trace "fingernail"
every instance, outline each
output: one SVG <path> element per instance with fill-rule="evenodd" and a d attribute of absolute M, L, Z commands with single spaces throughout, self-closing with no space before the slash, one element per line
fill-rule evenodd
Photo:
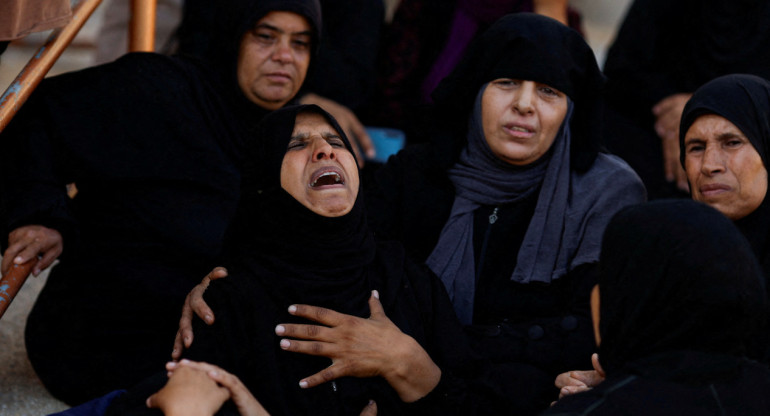
<path fill-rule="evenodd" d="M 219 374 L 217 370 L 212 370 L 209 372 L 210 376 L 215 377 L 217 377 Z"/>
<path fill-rule="evenodd" d="M 308 382 L 303 380 L 299 382 L 299 386 L 302 388 L 307 388 L 308 386 Z"/>
<path fill-rule="evenodd" d="M 369 149 L 366 153 L 369 158 L 372 158 L 376 156 L 376 153 L 374 149 Z"/>
<path fill-rule="evenodd" d="M 185 337 L 184 340 L 186 343 L 189 343 L 190 341 L 189 335 L 188 337 Z"/>
<path fill-rule="evenodd" d="M 282 339 L 280 342 L 280 347 L 283 349 L 287 349 L 291 345 L 290 341 L 286 340 L 287 339 Z"/>
<path fill-rule="evenodd" d="M 296 313 L 297 309 L 296 305 L 292 305 L 288 307 L 288 312 L 292 314 Z"/>
<path fill-rule="evenodd" d="M 23 262 L 23 258 L 20 256 L 16 256 L 18 257 L 14 258 L 14 263 L 17 264 L 22 264 Z"/>
<path fill-rule="evenodd" d="M 172 361 L 170 363 L 169 361 L 166 365 L 167 368 L 176 368 L 178 364 L 176 362 Z"/>
<path fill-rule="evenodd" d="M 379 294 L 380 293 L 376 290 L 374 290 L 373 289 L 372 294 L 375 298 L 375 299 L 380 299 Z"/>
<path fill-rule="evenodd" d="M 191 362 L 187 359 L 183 359 L 179 362 L 182 364 L 186 364 Z"/>
<path fill-rule="evenodd" d="M 278 335 L 283 335 L 285 332 L 285 327 L 281 325 L 277 325 L 275 328 L 275 333 Z"/>
<path fill-rule="evenodd" d="M 213 317 L 212 316 L 207 314 L 205 317 L 206 322 L 209 323 L 213 321 Z"/>

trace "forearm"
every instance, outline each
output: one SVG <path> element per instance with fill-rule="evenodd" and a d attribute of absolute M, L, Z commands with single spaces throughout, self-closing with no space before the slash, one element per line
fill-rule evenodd
<path fill-rule="evenodd" d="M 568 0 L 534 0 L 533 3 L 535 13 L 550 17 L 555 19 L 566 25 L 568 22 L 568 11 L 567 13 Z"/>

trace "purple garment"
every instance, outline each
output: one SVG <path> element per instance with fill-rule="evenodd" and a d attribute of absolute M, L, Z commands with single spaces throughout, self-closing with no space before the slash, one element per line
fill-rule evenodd
<path fill-rule="evenodd" d="M 459 0 L 454 16 L 448 39 L 443 50 L 432 67 L 421 88 L 421 95 L 424 102 L 431 102 L 430 95 L 443 78 L 449 74 L 460 60 L 466 49 L 481 27 L 490 25 L 505 14 L 513 12 L 533 12 L 533 0 Z"/>
<path fill-rule="evenodd" d="M 49 415 L 50 416 L 101 416 L 106 413 L 107 409 L 114 399 L 120 396 L 126 392 L 125 390 L 115 390 L 105 395 L 69 409 L 64 411 Z"/>

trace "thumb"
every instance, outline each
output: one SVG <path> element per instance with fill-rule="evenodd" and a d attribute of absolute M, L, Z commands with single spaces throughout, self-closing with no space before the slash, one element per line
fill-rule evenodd
<path fill-rule="evenodd" d="M 594 369 L 602 377 L 606 377 L 606 375 L 599 361 L 599 356 L 597 353 L 593 353 L 591 358 Z"/>
<path fill-rule="evenodd" d="M 156 408 L 157 406 L 155 402 L 155 398 L 157 394 L 156 392 L 155 394 L 153 394 L 149 397 L 147 398 L 145 403 L 148 408 Z"/>
<path fill-rule="evenodd" d="M 385 318 L 385 313 L 381 303 L 379 299 L 379 293 L 377 290 L 373 290 L 369 299 L 370 319 Z"/>

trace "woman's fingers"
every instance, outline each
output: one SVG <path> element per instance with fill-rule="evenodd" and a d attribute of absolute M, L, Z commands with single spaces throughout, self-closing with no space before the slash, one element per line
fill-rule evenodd
<path fill-rule="evenodd" d="M 9 271 L 12 264 L 23 264 L 39 256 L 42 259 L 36 263 L 32 270 L 32 274 L 36 276 L 43 270 L 52 264 L 63 251 L 63 243 L 61 234 L 57 230 L 38 225 L 30 225 L 20 227 L 12 231 L 8 237 L 8 248 L 4 254 L 2 263 L 0 269 L 4 275 Z"/>
<path fill-rule="evenodd" d="M 362 411 L 359 416 L 376 416 L 378 411 L 376 403 L 374 400 L 370 400 L 368 404 L 367 404 Z"/>
<path fill-rule="evenodd" d="M 377 290 L 373 290 L 369 299 L 370 319 L 377 320 L 388 319 L 384 311 L 384 309 L 379 299 L 379 293 Z"/>
<path fill-rule="evenodd" d="M 171 355 L 173 360 L 179 359 L 184 348 L 189 348 L 193 342 L 194 336 L 192 327 L 193 313 L 202 319 L 209 325 L 214 324 L 214 314 L 203 298 L 204 294 L 212 280 L 221 279 L 228 275 L 227 270 L 223 267 L 215 267 L 212 271 L 207 274 L 198 285 L 196 285 L 186 297 L 184 302 L 178 330 L 175 337 L 173 350 Z"/>
<path fill-rule="evenodd" d="M 346 315 L 339 313 L 330 309 L 308 305 L 297 304 L 289 306 L 288 310 L 290 314 L 317 322 L 327 326 L 337 326 L 345 319 Z"/>
<path fill-rule="evenodd" d="M 325 342 L 334 339 L 334 336 L 331 329 L 324 326 L 301 324 L 280 324 L 274 329 L 277 336 L 288 337 L 307 340 L 320 341 Z"/>
<path fill-rule="evenodd" d="M 332 365 L 317 373 L 303 379 L 299 381 L 300 388 L 311 388 L 337 379 L 343 377 L 351 375 L 348 372 L 345 365 L 332 364 Z"/>

